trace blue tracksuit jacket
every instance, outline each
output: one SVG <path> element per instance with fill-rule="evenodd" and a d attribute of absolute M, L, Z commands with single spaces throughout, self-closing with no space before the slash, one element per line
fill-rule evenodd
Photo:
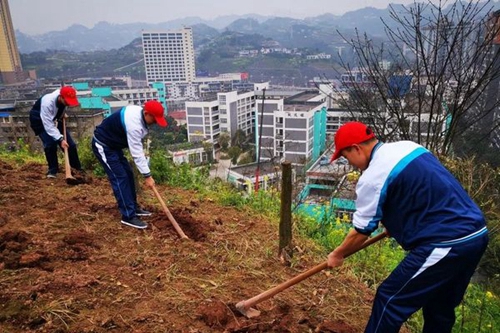
<path fill-rule="evenodd" d="M 433 154 L 418 144 L 408 141 L 403 141 L 394 143 L 379 143 L 372 152 L 372 158 L 368 167 L 359 179 L 356 190 L 357 195 L 356 206 L 356 211 L 353 217 L 353 224 L 357 231 L 364 234 L 371 234 L 378 226 L 381 221 L 390 234 L 404 249 L 408 250 L 420 245 L 454 241 L 470 235 L 486 226 L 485 221 L 482 213 L 479 208 L 470 198 L 459 182 L 446 170 Z"/>

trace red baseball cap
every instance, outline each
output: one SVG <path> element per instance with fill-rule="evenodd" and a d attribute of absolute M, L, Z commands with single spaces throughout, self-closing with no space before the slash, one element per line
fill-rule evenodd
<path fill-rule="evenodd" d="M 359 144 L 375 137 L 375 135 L 370 127 L 360 122 L 348 122 L 341 126 L 338 130 L 335 135 L 335 151 L 330 161 L 331 162 L 339 158 L 342 150 L 356 144 Z"/>
<path fill-rule="evenodd" d="M 68 106 L 73 107 L 79 105 L 78 99 L 77 98 L 76 91 L 73 87 L 69 86 L 63 86 L 60 90 L 60 95 Z"/>
<path fill-rule="evenodd" d="M 159 102 L 155 100 L 149 100 L 151 101 L 147 101 L 144 105 L 144 108 L 145 112 L 155 117 L 156 122 L 159 126 L 163 127 L 167 126 L 167 122 L 165 118 L 164 117 L 164 110 L 163 105 Z"/>

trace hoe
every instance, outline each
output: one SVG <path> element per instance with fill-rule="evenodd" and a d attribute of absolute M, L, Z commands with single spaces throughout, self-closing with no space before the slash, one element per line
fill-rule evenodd
<path fill-rule="evenodd" d="M 242 301 L 236 304 L 236 309 L 247 318 L 251 318 L 256 317 L 260 315 L 260 311 L 251 307 L 261 302 L 270 298 L 284 290 L 319 272 L 328 267 L 327 262 L 324 262 L 304 272 L 293 278 L 262 293 L 247 300 Z M 345 256 L 347 257 L 386 237 L 388 233 L 384 232 L 380 234 L 371 238 L 367 239 L 360 249 L 355 252 L 351 253 Z"/>
<path fill-rule="evenodd" d="M 71 168 L 69 160 L 69 156 L 68 149 L 67 147 L 64 148 L 65 166 L 65 179 L 67 184 L 72 185 L 77 185 L 81 183 L 81 181 L 76 178 L 72 176 Z M 63 119 L 63 133 L 64 139 L 67 143 L 66 139 L 67 137 L 66 130 L 66 122 L 64 116 Z"/>

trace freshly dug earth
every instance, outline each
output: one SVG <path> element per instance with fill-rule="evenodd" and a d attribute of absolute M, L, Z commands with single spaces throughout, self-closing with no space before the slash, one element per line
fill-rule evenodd
<path fill-rule="evenodd" d="M 362 331 L 369 314 L 373 292 L 362 284 L 342 273 L 342 269 L 320 273 L 256 306 L 263 314 L 250 320 L 244 317 L 234 308 L 236 303 L 254 296 L 291 278 L 327 258 L 313 253 L 313 249 L 301 244 L 302 251 L 295 251 L 292 268 L 283 265 L 277 257 L 278 231 L 277 222 L 268 221 L 257 215 L 218 205 L 215 199 L 181 189 L 162 186 L 158 188 L 171 212 L 190 240 L 181 240 L 171 225 L 152 191 L 144 189 L 139 198 L 140 203 L 155 215 L 143 219 L 150 225 L 144 231 L 121 225 L 119 212 L 107 180 L 96 178 L 89 184 L 74 186 L 67 185 L 62 174 L 56 179 L 44 179 L 45 166 L 38 164 L 15 165 L 0 160 L 0 332 L 203 332 L 322 332 L 353 333 Z"/>

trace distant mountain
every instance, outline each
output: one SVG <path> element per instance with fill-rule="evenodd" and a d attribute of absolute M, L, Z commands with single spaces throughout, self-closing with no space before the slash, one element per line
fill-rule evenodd
<path fill-rule="evenodd" d="M 222 30 L 233 22 L 240 19 L 250 19 L 258 22 L 261 23 L 270 18 L 270 16 L 264 16 L 256 14 L 248 14 L 244 15 L 232 15 L 220 16 L 215 19 L 211 21 L 204 22 L 208 25 L 220 30 Z"/>
<path fill-rule="evenodd" d="M 352 30 L 356 28 L 362 32 L 366 32 L 373 36 L 382 36 L 384 33 L 384 27 L 382 20 L 389 24 L 391 24 L 389 9 L 379 9 L 371 7 L 367 7 L 365 8 L 349 12 L 336 19 L 336 23 L 341 30 Z"/>
<path fill-rule="evenodd" d="M 242 18 L 234 21 L 228 25 L 227 25 L 225 29 L 230 31 L 234 31 L 244 33 L 249 33 L 249 34 L 258 32 L 260 27 L 260 22 L 254 19 L 250 18 Z"/>
<path fill-rule="evenodd" d="M 61 31 L 50 32 L 42 35 L 30 36 L 16 30 L 16 36 L 19 49 L 21 53 L 29 53 L 38 51 L 53 50 L 63 50 L 79 52 L 116 49 L 126 45 L 136 38 L 141 37 L 141 30 L 159 30 L 176 29 L 185 26 L 192 26 L 196 33 L 194 36 L 194 41 L 212 37 L 218 34 L 218 30 L 205 24 L 201 19 L 193 17 L 156 24 L 141 23 L 121 24 L 113 24 L 106 22 L 100 22 L 90 29 L 81 25 L 73 25 L 65 30 Z"/>
<path fill-rule="evenodd" d="M 53 50 L 64 50 L 80 52 L 85 51 L 107 50 L 120 47 L 130 43 L 133 39 L 137 38 L 143 26 L 137 23 L 120 25 L 104 22 L 100 22 L 90 29 L 81 25 L 75 25 L 71 26 L 65 30 L 52 32 L 35 36 L 29 36 L 16 30 L 16 36 L 20 53 L 28 53 L 36 51 Z"/>
<path fill-rule="evenodd" d="M 78 52 L 117 49 L 128 44 L 133 40 L 141 35 L 141 30 L 161 30 L 176 29 L 186 26 L 197 27 L 197 33 L 203 33 L 202 37 L 195 34 L 195 43 L 223 31 L 233 31 L 248 34 L 260 34 L 267 38 L 275 39 L 283 45 L 291 47 L 295 39 L 306 39 L 313 35 L 320 35 L 317 31 L 325 31 L 334 32 L 334 28 L 351 29 L 355 20 L 348 13 L 342 16 L 337 16 L 330 14 L 326 14 L 302 20 L 284 17 L 275 17 L 252 14 L 239 16 L 233 15 L 219 17 L 213 20 L 204 20 L 198 17 L 188 17 L 155 24 L 147 23 L 113 24 L 106 22 L 99 22 L 93 28 L 88 28 L 81 25 L 74 25 L 62 31 L 56 31 L 34 36 L 27 35 L 17 29 L 16 36 L 20 53 L 28 53 L 47 50 L 64 50 Z M 369 8 L 366 16 L 375 17 L 385 11 Z M 364 23 L 370 26 L 369 30 L 375 30 L 374 21 Z M 310 41 L 305 47 L 322 43 L 318 41 Z"/>
<path fill-rule="evenodd" d="M 188 17 L 155 24 L 146 23 L 113 24 L 106 22 L 99 22 L 93 28 L 88 28 L 82 25 L 73 25 L 66 29 L 61 31 L 56 31 L 34 36 L 28 35 L 16 30 L 16 36 L 18 47 L 21 53 L 29 53 L 38 51 L 53 50 L 64 50 L 78 52 L 104 50 L 116 49 L 126 45 L 136 38 L 141 36 L 141 30 L 161 30 L 178 29 L 187 26 L 192 26 L 196 33 L 194 35 L 195 43 L 204 39 L 212 37 L 218 34 L 218 29 L 222 29 L 233 21 L 243 17 L 247 17 L 260 22 L 264 21 L 270 17 L 252 14 L 243 16 L 222 16 L 212 20 L 204 20 L 198 17 Z"/>
<path fill-rule="evenodd" d="M 202 45 L 208 40 L 225 31 L 230 31 L 252 35 L 258 34 L 276 41 L 284 47 L 309 48 L 325 51 L 332 50 L 339 46 L 342 41 L 336 30 L 348 36 L 352 34 L 356 27 L 358 31 L 367 33 L 373 38 L 385 38 L 384 25 L 382 20 L 390 26 L 397 25 L 390 17 L 390 8 L 382 9 L 367 7 L 357 10 L 348 12 L 341 16 L 326 14 L 307 18 L 302 20 L 284 17 L 276 17 L 251 14 L 239 16 L 234 15 L 222 16 L 212 20 L 205 20 L 198 17 L 188 17 L 155 24 L 147 23 L 113 24 L 105 22 L 100 22 L 90 29 L 80 25 L 73 25 L 65 30 L 52 32 L 32 37 L 16 30 L 16 36 L 19 49 L 21 53 L 28 53 L 47 50 L 63 50 L 77 52 L 118 49 L 126 45 L 136 38 L 141 37 L 141 30 L 160 30 L 177 29 L 186 26 L 192 26 L 194 30 L 195 47 Z M 406 12 L 404 5 L 392 4 L 392 8 L 402 13 Z"/>
<path fill-rule="evenodd" d="M 195 48 L 200 47 L 200 46 L 209 42 L 213 39 L 220 35 L 219 31 L 216 29 L 203 23 L 202 23 L 191 26 L 193 30 L 193 40 Z"/>

